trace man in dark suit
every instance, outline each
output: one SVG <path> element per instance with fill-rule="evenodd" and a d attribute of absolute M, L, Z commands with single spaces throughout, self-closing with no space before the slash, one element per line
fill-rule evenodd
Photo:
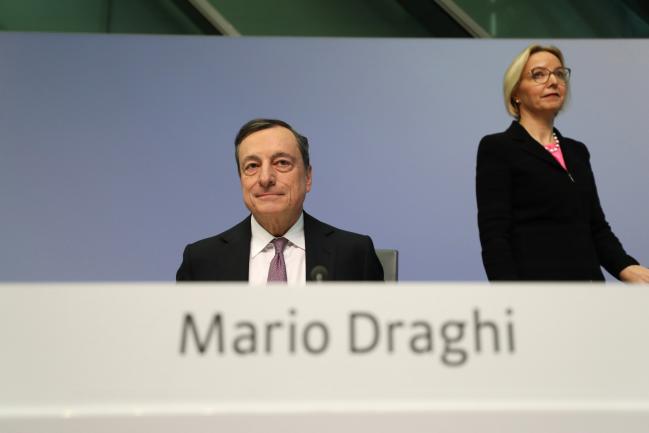
<path fill-rule="evenodd" d="M 383 270 L 369 237 L 341 230 L 319 221 L 303 211 L 303 203 L 312 183 L 312 169 L 309 159 L 308 140 L 283 121 L 271 119 L 253 119 L 241 128 L 235 140 L 235 153 L 244 201 L 251 214 L 239 224 L 220 234 L 188 245 L 184 250 L 182 263 L 175 276 L 178 281 L 194 280 L 211 281 L 249 281 L 256 284 L 262 284 L 268 281 L 285 281 L 296 285 L 320 277 L 331 280 L 355 281 L 364 280 L 383 280 Z"/>

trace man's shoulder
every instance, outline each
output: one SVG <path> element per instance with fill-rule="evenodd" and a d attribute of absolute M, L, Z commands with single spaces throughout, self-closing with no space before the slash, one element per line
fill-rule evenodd
<path fill-rule="evenodd" d="M 366 243 L 370 238 L 369 236 L 341 229 L 319 220 L 310 215 L 305 212 L 304 215 L 305 226 L 304 224 L 305 234 L 309 231 L 309 235 L 318 233 L 328 238 L 339 240 L 344 240 L 350 242 L 361 242 Z"/>
<path fill-rule="evenodd" d="M 342 281 L 352 281 L 371 280 L 382 281 L 384 277 L 383 268 L 376 254 L 372 240 L 369 236 L 341 229 L 318 220 L 305 213 L 305 225 L 304 223 L 307 257 L 307 265 L 310 269 L 317 265 L 323 265 L 332 272 L 331 279 Z"/>
<path fill-rule="evenodd" d="M 233 227 L 217 235 L 202 239 L 187 245 L 183 253 L 183 260 L 176 274 L 176 280 L 181 281 L 191 280 L 214 281 L 226 280 L 231 281 L 243 281 L 247 279 L 248 275 L 247 259 L 249 254 L 250 236 L 250 219 L 248 218 Z"/>
<path fill-rule="evenodd" d="M 249 240 L 251 231 L 250 226 L 250 217 L 247 217 L 246 219 L 221 233 L 194 242 L 188 245 L 187 247 L 197 251 L 206 250 L 212 250 L 222 248 L 235 241 L 247 238 Z"/>

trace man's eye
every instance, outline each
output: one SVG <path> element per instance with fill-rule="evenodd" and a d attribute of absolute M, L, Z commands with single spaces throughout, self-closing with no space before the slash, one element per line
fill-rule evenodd
<path fill-rule="evenodd" d="M 280 159 L 276 161 L 275 164 L 279 169 L 289 169 L 291 166 L 292 168 L 292 163 L 290 160 L 284 159 Z"/>
<path fill-rule="evenodd" d="M 256 163 L 248 163 L 246 164 L 245 164 L 243 169 L 244 173 L 248 174 L 252 174 L 253 173 L 257 170 L 258 166 L 258 164 Z"/>

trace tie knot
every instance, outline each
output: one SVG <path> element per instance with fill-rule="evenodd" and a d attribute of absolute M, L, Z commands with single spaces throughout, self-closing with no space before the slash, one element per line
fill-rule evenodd
<path fill-rule="evenodd" d="M 282 237 L 278 238 L 275 238 L 270 242 L 274 245 L 276 254 L 281 254 L 289 241 L 286 238 Z"/>

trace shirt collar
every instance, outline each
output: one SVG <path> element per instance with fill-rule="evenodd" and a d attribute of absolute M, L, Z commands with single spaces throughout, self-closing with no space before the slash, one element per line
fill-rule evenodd
<path fill-rule="evenodd" d="M 264 229 L 255 219 L 254 215 L 251 215 L 251 242 L 250 257 L 254 257 L 260 253 L 269 246 L 270 243 L 275 237 Z M 294 225 L 282 236 L 290 242 L 288 243 L 305 251 L 304 222 L 304 217 L 302 212 Z"/>

